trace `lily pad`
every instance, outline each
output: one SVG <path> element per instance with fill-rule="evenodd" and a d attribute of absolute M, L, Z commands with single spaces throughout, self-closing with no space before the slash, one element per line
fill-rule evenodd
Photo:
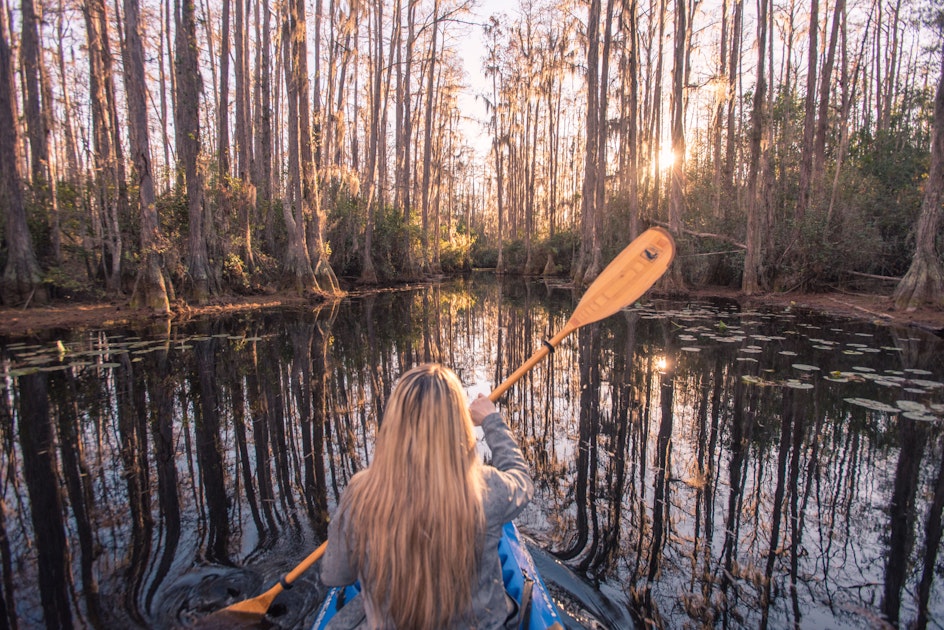
<path fill-rule="evenodd" d="M 691 352 L 696 353 L 701 351 L 701 348 L 697 347 L 681 347 L 680 350 L 684 352 Z"/>
<path fill-rule="evenodd" d="M 850 397 L 843 399 L 847 402 L 854 405 L 864 407 L 876 411 L 880 411 L 888 413 L 898 413 L 901 411 L 896 407 L 894 407 L 881 402 L 865 398 Z"/>
<path fill-rule="evenodd" d="M 939 419 L 935 416 L 925 412 L 908 411 L 901 414 L 906 418 L 918 421 L 931 422 Z"/>
<path fill-rule="evenodd" d="M 803 371 L 820 371 L 820 367 L 805 364 L 801 364 L 797 363 L 798 364 L 792 364 L 792 368 Z"/>
<path fill-rule="evenodd" d="M 859 372 L 870 373 L 874 372 L 876 371 L 872 368 L 861 366 L 853 366 L 852 369 Z"/>
<path fill-rule="evenodd" d="M 804 382 L 794 379 L 790 379 L 784 382 L 785 386 L 790 388 L 804 390 L 813 389 L 814 385 L 810 383 Z"/>

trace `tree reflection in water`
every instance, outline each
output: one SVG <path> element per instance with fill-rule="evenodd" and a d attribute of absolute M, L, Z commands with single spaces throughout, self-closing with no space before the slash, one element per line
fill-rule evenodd
<path fill-rule="evenodd" d="M 538 496 L 518 521 L 521 529 L 592 585 L 597 596 L 656 627 L 709 626 L 873 625 L 880 620 L 923 628 L 944 615 L 939 569 L 944 493 L 943 356 L 940 340 L 903 331 L 782 314 L 742 313 L 666 302 L 657 309 L 637 308 L 583 328 L 510 390 L 500 403 L 532 467 Z M 26 341 L 7 340 L 2 348 L 5 395 L 0 403 L 0 627 L 171 627 L 192 624 L 207 613 L 262 590 L 324 539 L 329 516 L 350 476 L 370 463 L 381 407 L 400 373 L 420 361 L 446 362 L 476 392 L 498 383 L 566 322 L 579 297 L 563 287 L 473 277 L 469 280 L 362 296 L 307 311 L 278 311 L 141 330 L 109 330 Z M 277 602 L 269 621 L 284 627 L 303 625 L 325 593 L 313 572 Z M 574 617 L 588 619 L 595 608 L 562 583 L 555 592 Z"/>

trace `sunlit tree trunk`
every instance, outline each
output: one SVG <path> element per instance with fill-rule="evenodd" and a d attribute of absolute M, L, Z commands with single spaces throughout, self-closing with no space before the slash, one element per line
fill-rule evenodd
<path fill-rule="evenodd" d="M 255 0 L 255 23 L 256 37 L 260 44 L 256 47 L 255 64 L 255 85 L 254 96 L 255 106 L 254 151 L 255 157 L 252 170 L 252 181 L 256 191 L 256 211 L 270 228 L 266 233 L 273 234 L 274 221 L 271 205 L 272 160 L 273 150 L 272 141 L 270 52 L 271 48 L 270 13 L 267 0 Z"/>
<path fill-rule="evenodd" d="M 160 230 L 156 205 L 148 127 L 145 75 L 144 52 L 138 0 L 124 0 L 125 34 L 123 55 L 124 61 L 124 74 L 129 125 L 129 144 L 139 196 L 140 209 L 139 213 L 140 253 L 142 259 L 131 304 L 142 306 L 159 313 L 169 313 L 168 293 L 162 262 L 162 251 L 165 245 Z"/>
<path fill-rule="evenodd" d="M 374 23 L 369 35 L 371 64 L 369 69 L 370 83 L 370 106 L 367 153 L 368 153 L 365 175 L 367 190 L 365 208 L 365 223 L 364 244 L 361 254 L 361 271 L 360 282 L 373 285 L 378 280 L 372 257 L 374 221 L 374 207 L 377 195 L 378 181 L 378 157 L 381 133 L 382 85 L 384 67 L 383 44 L 383 0 L 379 0 L 373 4 L 368 20 L 372 15 Z"/>
<path fill-rule="evenodd" d="M 123 239 L 120 218 L 126 215 L 127 203 L 123 161 L 118 133 L 118 124 L 112 65 L 112 57 L 108 33 L 108 20 L 104 0 L 87 0 L 83 5 L 87 29 L 88 55 L 90 67 L 90 87 L 96 179 L 96 192 L 95 211 L 100 218 L 104 240 L 102 265 L 108 290 L 117 293 L 121 287 L 121 262 L 123 254 Z"/>
<path fill-rule="evenodd" d="M 634 239 L 639 233 L 639 162 L 638 129 L 639 53 L 638 49 L 637 18 L 638 9 L 637 0 L 624 0 L 621 15 L 623 22 L 623 36 L 628 43 L 623 49 L 620 72 L 623 85 L 621 110 L 622 132 L 622 150 L 619 157 L 625 162 L 620 172 L 622 193 L 626 194 L 629 207 L 629 238 Z"/>
<path fill-rule="evenodd" d="M 944 51 L 941 56 L 941 68 L 935 95 L 932 133 L 930 165 L 920 212 L 915 228 L 916 245 L 910 268 L 896 287 L 893 297 L 896 307 L 912 310 L 923 303 L 939 307 L 944 306 L 944 270 L 941 263 L 941 253 L 937 246 L 941 228 L 942 204 L 944 200 Z"/>
<path fill-rule="evenodd" d="M 65 37 L 64 0 L 59 0 L 56 22 L 57 44 L 57 59 L 60 84 L 62 91 L 62 110 L 64 114 L 62 120 L 62 126 L 64 134 L 66 160 L 65 179 L 70 182 L 75 182 L 80 170 L 79 161 L 72 114 L 72 104 L 65 66 L 65 56 L 64 43 Z"/>
<path fill-rule="evenodd" d="M 684 92 L 687 74 L 688 14 L 685 0 L 676 0 L 673 73 L 672 78 L 673 82 L 671 102 L 671 136 L 673 159 L 670 171 L 668 210 L 668 221 L 670 230 L 677 235 L 682 235 L 682 218 L 685 208 L 685 171 L 686 149 L 684 133 L 685 101 Z M 669 273 L 666 277 L 666 288 L 676 291 L 684 290 L 685 286 L 681 265 L 677 263 L 671 266 Z"/>
<path fill-rule="evenodd" d="M 308 229 L 307 242 L 314 279 L 313 290 L 330 294 L 339 293 L 339 288 L 335 274 L 329 263 L 324 233 L 326 219 L 319 190 L 319 179 L 312 149 L 310 89 L 308 65 L 307 29 L 305 0 L 294 0 L 294 28 L 292 32 L 292 62 L 291 69 L 296 85 L 300 171 L 302 184 L 303 229 Z"/>
<path fill-rule="evenodd" d="M 175 45 L 176 59 L 177 87 L 175 113 L 176 141 L 178 156 L 185 177 L 189 220 L 188 250 L 189 256 L 188 267 L 190 296 L 199 304 L 204 304 L 217 289 L 210 268 L 206 235 L 207 218 L 204 206 L 203 178 L 198 163 L 200 148 L 200 133 L 199 110 L 202 82 L 198 64 L 194 0 L 175 0 L 177 16 L 176 41 Z"/>
<path fill-rule="evenodd" d="M 738 92 L 739 72 L 741 57 L 741 49 L 743 10 L 743 0 L 735 0 L 732 21 L 730 51 L 728 62 L 727 87 L 730 93 L 727 103 L 726 139 L 722 181 L 722 188 L 729 203 L 735 203 L 735 161 L 737 157 L 738 133 L 741 127 L 736 123 L 739 98 Z"/>
<path fill-rule="evenodd" d="M 590 0 L 587 28 L 587 71 L 586 82 L 587 104 L 585 127 L 586 133 L 586 146 L 584 158 L 584 176 L 582 192 L 581 221 L 581 242 L 579 254 L 573 272 L 574 283 L 584 284 L 584 278 L 590 270 L 590 280 L 594 275 L 591 269 L 593 250 L 597 243 L 596 224 L 597 181 L 600 176 L 599 169 L 603 167 L 599 159 L 600 117 L 599 42 L 599 34 L 601 7 L 601 0 Z"/>
<path fill-rule="evenodd" d="M 0 292 L 4 304 L 42 303 L 47 300 L 27 223 L 17 155 L 17 138 L 13 68 L 5 12 L 0 9 L 0 203 L 5 209 L 5 239 L 7 246 L 7 259 L 0 285 Z"/>
<path fill-rule="evenodd" d="M 429 60 L 427 69 L 425 102 L 424 153 L 422 169 L 422 221 L 423 267 L 425 271 L 430 271 L 430 236 L 429 221 L 431 176 L 433 145 L 433 122 L 435 97 L 434 82 L 437 65 L 437 55 L 439 20 L 439 0 L 434 0 L 433 13 L 431 20 L 432 27 Z M 437 240 L 440 235 L 433 235 Z"/>

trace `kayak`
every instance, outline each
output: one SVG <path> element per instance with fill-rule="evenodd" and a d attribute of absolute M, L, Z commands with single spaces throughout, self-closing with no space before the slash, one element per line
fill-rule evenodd
<path fill-rule="evenodd" d="M 564 626 L 559 612 L 549 593 L 543 580 L 536 570 L 533 560 L 521 540 L 519 531 L 513 521 L 504 525 L 498 548 L 498 552 L 506 591 L 516 602 L 520 610 L 518 628 L 525 630 L 539 630 L 556 629 L 563 630 Z M 331 588 L 319 610 L 312 627 L 313 630 L 323 630 L 345 602 L 349 601 L 360 592 L 360 584 L 356 582 L 352 585 Z"/>

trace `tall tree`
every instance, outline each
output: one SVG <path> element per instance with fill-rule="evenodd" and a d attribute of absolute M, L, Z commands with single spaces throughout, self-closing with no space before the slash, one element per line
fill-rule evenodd
<path fill-rule="evenodd" d="M 597 199 L 597 184 L 600 177 L 599 169 L 603 167 L 599 158 L 600 121 L 599 34 L 601 11 L 601 0 L 590 0 L 587 28 L 587 71 L 586 82 L 587 104 L 585 128 L 586 132 L 586 147 L 584 157 L 584 175 L 582 193 L 581 220 L 581 245 L 578 259 L 573 273 L 575 283 L 584 283 L 584 276 L 589 273 L 589 281 L 595 275 L 591 268 L 594 252 L 599 246 L 597 230 L 596 214 L 603 209 L 596 207 Z"/>
<path fill-rule="evenodd" d="M 944 269 L 941 262 L 941 253 L 936 244 L 940 234 L 944 197 L 944 46 L 941 50 L 941 67 L 934 102 L 930 165 L 920 212 L 914 229 L 916 246 L 911 266 L 896 288 L 892 298 L 897 308 L 913 309 L 922 304 L 929 304 L 939 307 L 944 306 Z"/>
<path fill-rule="evenodd" d="M 108 34 L 109 24 L 106 5 L 103 0 L 86 0 L 83 5 L 87 31 L 90 88 L 94 146 L 95 183 L 96 199 L 92 207 L 94 228 L 103 248 L 101 266 L 105 276 L 106 288 L 113 293 L 121 290 L 121 264 L 124 253 L 124 242 L 121 224 L 123 217 L 127 216 L 127 193 L 115 93 L 110 39 Z"/>
<path fill-rule="evenodd" d="M 218 120 L 217 157 L 219 173 L 222 185 L 227 186 L 226 179 L 230 173 L 229 106 L 229 75 L 230 41 L 230 0 L 223 0 L 221 20 L 221 34 L 219 92 L 219 105 L 217 114 Z M 241 34 L 243 25 L 238 22 L 235 31 Z M 238 5 L 242 0 L 236 0 Z"/>
<path fill-rule="evenodd" d="M 312 134 L 310 93 L 305 0 L 288 0 L 294 3 L 294 27 L 292 41 L 292 71 L 296 86 L 298 120 L 299 154 L 302 189 L 301 203 L 308 230 L 307 243 L 314 279 L 313 290 L 330 294 L 338 293 L 339 289 L 336 277 L 330 265 L 327 245 L 324 234 L 326 219 L 323 209 L 312 145 Z"/>
<path fill-rule="evenodd" d="M 676 0 L 674 46 L 671 103 L 671 138 L 673 158 L 670 171 L 668 210 L 668 221 L 670 230 L 676 234 L 681 234 L 683 213 L 685 208 L 685 168 L 686 150 L 684 131 L 685 105 L 686 101 L 684 92 L 688 73 L 687 69 L 689 37 L 688 14 L 686 0 Z M 684 289 L 685 282 L 681 272 L 682 266 L 677 264 L 672 267 L 666 278 L 669 287 L 676 290 Z"/>
<path fill-rule="evenodd" d="M 34 198 L 48 220 L 50 229 L 50 237 L 54 258 L 57 263 L 61 263 L 61 243 L 54 163 L 49 152 L 49 141 L 52 130 L 52 111 L 51 96 L 40 36 L 40 26 L 42 18 L 32 0 L 22 0 L 22 29 L 21 33 L 23 74 L 26 88 L 25 101 L 27 132 L 30 145 L 32 186 Z"/>
<path fill-rule="evenodd" d="M 808 36 L 806 91 L 804 105 L 803 137 L 800 156 L 798 197 L 794 219 L 796 224 L 795 235 L 799 229 L 799 224 L 804 218 L 809 203 L 810 183 L 812 175 L 813 149 L 816 103 L 817 63 L 819 54 L 818 41 L 818 33 L 819 29 L 818 18 L 819 9 L 817 0 L 811 0 Z"/>
<path fill-rule="evenodd" d="M 434 82 L 437 66 L 437 56 L 440 0 L 433 0 L 433 12 L 431 26 L 430 52 L 427 63 L 425 106 L 424 141 L 422 172 L 422 230 L 423 252 L 423 268 L 427 271 L 431 270 L 430 255 L 430 235 L 429 224 L 431 175 L 433 146 L 433 122 L 435 114 L 435 95 Z M 439 239 L 440 235 L 435 233 L 434 238 Z"/>
<path fill-rule="evenodd" d="M 6 219 L 5 241 L 8 250 L 6 264 L 0 284 L 0 296 L 5 304 L 42 303 L 46 301 L 46 295 L 27 222 L 17 155 L 17 138 L 14 78 L 9 33 L 6 22 L 6 11 L 0 7 L 0 205 L 5 209 Z"/>
<path fill-rule="evenodd" d="M 125 36 L 123 49 L 124 71 L 129 127 L 129 145 L 138 188 L 140 208 L 139 215 L 140 251 L 143 263 L 139 269 L 135 292 L 132 296 L 132 304 L 143 306 L 156 312 L 165 314 L 169 312 L 168 283 L 162 263 L 162 251 L 166 244 L 161 234 L 155 202 L 155 192 L 148 130 L 147 95 L 140 9 L 138 0 L 124 0 Z"/>
<path fill-rule="evenodd" d="M 767 149 L 762 141 L 768 124 L 766 61 L 766 52 L 768 29 L 768 12 L 770 0 L 758 0 L 757 41 L 757 80 L 753 97 L 750 138 L 750 155 L 748 167 L 748 194 L 746 250 L 741 289 L 746 295 L 753 295 L 762 290 L 764 281 L 764 256 L 766 205 L 764 162 Z"/>
<path fill-rule="evenodd" d="M 199 111 L 202 82 L 199 70 L 194 0 L 175 0 L 176 24 L 175 48 L 177 85 L 175 111 L 176 145 L 181 168 L 185 176 L 189 222 L 188 251 L 189 255 L 188 270 L 191 297 L 199 304 L 204 304 L 217 289 L 210 267 L 206 234 L 207 220 L 204 205 L 203 177 L 198 164 L 200 148 L 200 132 Z"/>

